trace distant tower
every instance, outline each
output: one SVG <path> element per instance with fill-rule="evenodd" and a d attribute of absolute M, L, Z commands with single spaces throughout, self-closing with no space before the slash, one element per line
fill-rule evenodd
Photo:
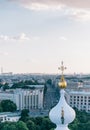
<path fill-rule="evenodd" d="M 3 74 L 3 67 L 1 67 L 1 74 Z"/>
<path fill-rule="evenodd" d="M 61 81 L 60 79 L 59 86 L 61 90 L 60 91 L 60 99 L 57 105 L 53 108 L 51 110 L 49 114 L 49 117 L 52 122 L 56 124 L 56 126 L 57 126 L 55 130 L 70 130 L 68 128 L 68 124 L 72 122 L 75 118 L 75 112 L 67 103 L 64 96 L 65 92 L 64 89 L 66 88 L 67 84 L 64 78 L 64 77 L 63 73 L 66 68 L 66 67 L 63 66 L 63 61 L 62 64 L 60 68 L 59 68 L 62 72 Z"/>

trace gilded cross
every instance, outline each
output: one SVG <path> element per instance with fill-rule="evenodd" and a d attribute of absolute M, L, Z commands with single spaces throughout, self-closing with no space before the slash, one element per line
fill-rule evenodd
<path fill-rule="evenodd" d="M 61 67 L 57 68 L 62 71 L 62 76 L 64 71 L 64 70 L 68 69 L 63 65 L 63 60 L 61 63 Z"/>

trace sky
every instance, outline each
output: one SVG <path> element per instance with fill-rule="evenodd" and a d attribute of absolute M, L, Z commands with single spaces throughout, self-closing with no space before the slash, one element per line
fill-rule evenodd
<path fill-rule="evenodd" d="M 60 67 L 61 63 L 63 60 L 65 67 L 66 65 L 67 69 L 64 73 L 84 73 L 82 74 L 90 73 L 90 0 L 0 0 L 0 68 L 3 68 L 3 72 L 24 73 L 59 73 L 58 67 Z"/>

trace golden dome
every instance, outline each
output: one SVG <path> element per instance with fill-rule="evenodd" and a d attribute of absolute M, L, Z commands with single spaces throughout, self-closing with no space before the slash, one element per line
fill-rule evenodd
<path fill-rule="evenodd" d="M 65 88 L 67 87 L 67 82 L 65 80 L 63 75 L 62 74 L 61 80 L 58 84 L 60 88 L 64 89 Z"/>

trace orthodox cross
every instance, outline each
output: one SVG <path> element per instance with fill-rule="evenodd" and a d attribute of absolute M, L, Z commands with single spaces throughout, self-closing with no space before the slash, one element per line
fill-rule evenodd
<path fill-rule="evenodd" d="M 60 67 L 57 69 L 61 70 L 63 76 L 63 74 L 64 70 L 68 69 L 63 65 L 63 60 L 61 63 L 61 67 Z"/>

